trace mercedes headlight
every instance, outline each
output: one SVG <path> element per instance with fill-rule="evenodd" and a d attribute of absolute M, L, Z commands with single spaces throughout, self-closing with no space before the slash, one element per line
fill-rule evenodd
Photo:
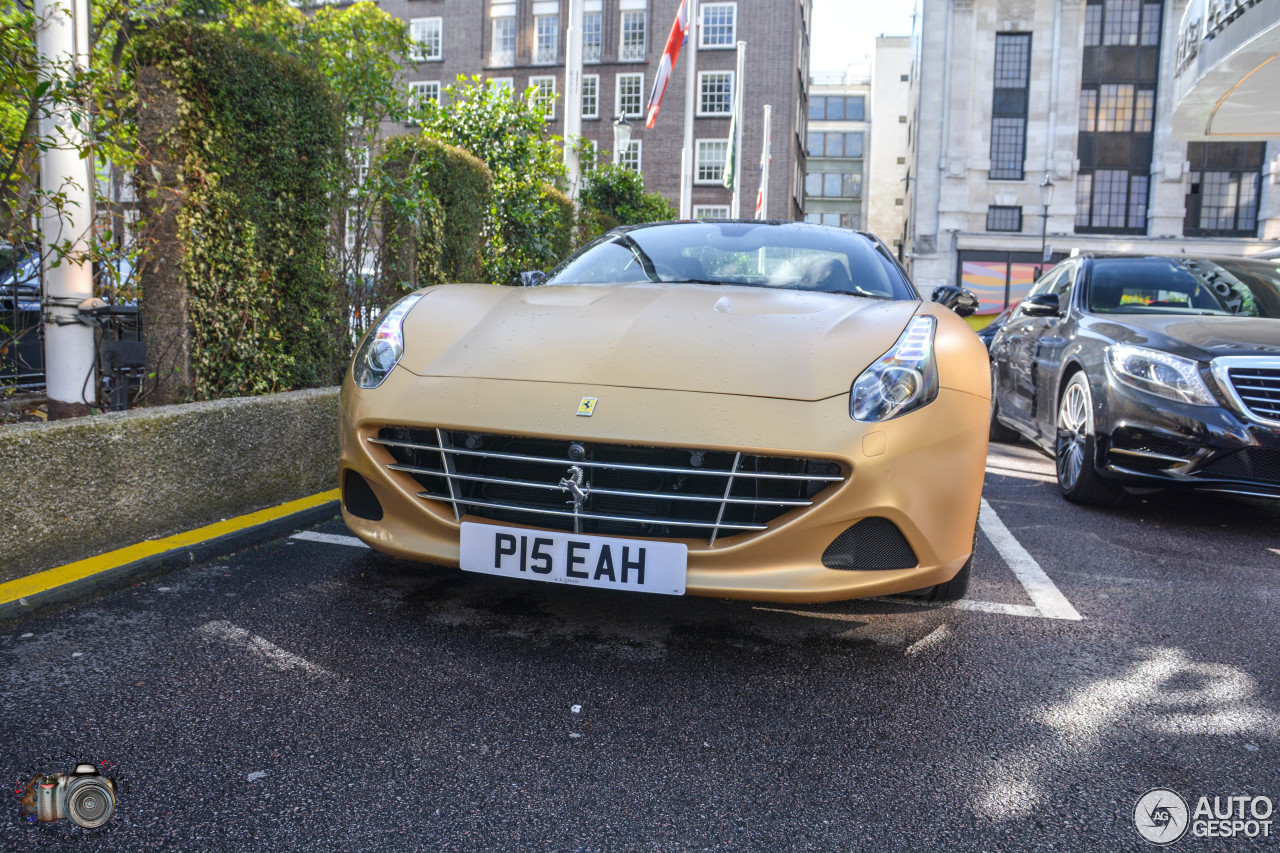
<path fill-rule="evenodd" d="M 862 422 L 878 422 L 890 419 L 922 407 L 936 399 L 939 387 L 933 346 L 937 319 L 931 316 L 916 316 L 910 322 L 892 349 L 865 370 L 854 383 L 851 390 L 850 413 L 855 420 Z"/>
<path fill-rule="evenodd" d="M 1196 405 L 1218 405 L 1201 377 L 1199 365 L 1196 361 L 1155 350 L 1124 344 L 1117 344 L 1107 348 L 1107 365 L 1112 375 L 1121 382 L 1135 388 L 1164 398 Z"/>
<path fill-rule="evenodd" d="M 421 293 L 414 293 L 403 298 L 384 314 L 373 330 L 366 336 L 355 356 L 352 369 L 355 384 L 362 389 L 371 389 L 379 386 L 398 362 L 403 354 L 403 319 L 421 297 Z"/>

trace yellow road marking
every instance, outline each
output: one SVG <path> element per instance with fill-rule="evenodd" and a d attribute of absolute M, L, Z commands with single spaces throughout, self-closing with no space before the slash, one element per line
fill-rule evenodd
<path fill-rule="evenodd" d="M 339 490 L 334 489 L 160 539 L 149 540 L 0 584 L 0 604 L 4 604 L 76 581 L 152 556 L 213 539 L 315 507 L 339 499 Z"/>

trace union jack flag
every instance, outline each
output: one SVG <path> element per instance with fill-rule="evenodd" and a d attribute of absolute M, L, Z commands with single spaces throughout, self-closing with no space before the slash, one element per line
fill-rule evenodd
<path fill-rule="evenodd" d="M 648 115 L 645 128 L 653 128 L 670 77 L 683 45 L 687 42 L 689 29 L 688 10 L 689 0 L 681 0 L 680 5 L 656 73 L 653 86 L 648 101 Z"/>

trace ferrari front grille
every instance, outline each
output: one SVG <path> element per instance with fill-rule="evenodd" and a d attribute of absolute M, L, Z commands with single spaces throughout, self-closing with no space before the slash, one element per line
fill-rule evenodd
<path fill-rule="evenodd" d="M 1215 369 L 1222 362 L 1229 386 L 1242 408 L 1256 419 L 1270 423 L 1280 423 L 1280 361 L 1273 358 L 1232 357 L 1215 360 Z"/>
<path fill-rule="evenodd" d="M 386 427 L 367 440 L 386 449 L 392 459 L 387 468 L 410 475 L 423 488 L 418 497 L 451 505 L 457 516 L 593 534 L 705 540 L 713 544 L 717 537 L 762 530 L 784 513 L 811 506 L 824 491 L 845 480 L 839 464 L 827 460 L 688 448 L 649 447 L 554 439 L 530 438 L 428 428 Z"/>

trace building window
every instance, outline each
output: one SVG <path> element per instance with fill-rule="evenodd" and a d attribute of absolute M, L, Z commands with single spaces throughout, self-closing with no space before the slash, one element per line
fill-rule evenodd
<path fill-rule="evenodd" d="M 1137 91 L 1135 101 L 1133 131 L 1138 132 L 1153 132 L 1154 122 L 1155 96 L 1154 90 L 1145 89 Z"/>
<path fill-rule="evenodd" d="M 855 199 L 861 197 L 862 185 L 862 175 L 858 173 L 824 172 L 813 172 L 806 175 L 805 180 L 805 196 L 819 198 L 838 198 Z"/>
<path fill-rule="evenodd" d="M 413 43 L 412 57 L 413 61 L 434 61 L 442 59 L 442 18 L 438 17 L 411 19 L 409 29 L 411 39 Z"/>
<path fill-rule="evenodd" d="M 810 132 L 807 136 L 807 155 L 813 157 L 837 157 L 858 158 L 863 155 L 864 136 L 863 132 Z"/>
<path fill-rule="evenodd" d="M 647 12 L 642 10 L 629 10 L 621 12 L 621 39 L 619 53 L 619 61 L 627 62 L 636 61 L 644 61 L 646 57 L 647 41 Z"/>
<path fill-rule="evenodd" d="M 1077 230 L 1102 233 L 1140 233 L 1145 230 L 1149 183 L 1149 175 L 1135 174 L 1123 169 L 1097 169 L 1090 173 L 1081 173 L 1077 179 Z"/>
<path fill-rule="evenodd" d="M 627 117 L 634 117 L 642 115 L 644 98 L 643 89 L 644 73 L 633 73 L 631 74 L 619 74 L 616 78 L 616 96 L 618 113 Z"/>
<path fill-rule="evenodd" d="M 1261 173 L 1265 160 L 1266 144 L 1258 142 L 1234 143 L 1194 143 L 1188 143 L 1187 156 L 1191 166 L 1186 203 L 1185 235 L 1193 236 L 1256 237 Z"/>
<path fill-rule="evenodd" d="M 1022 208 L 1018 206 L 999 206 L 993 205 L 988 207 L 986 227 L 986 231 L 1011 232 L 1022 232 Z"/>
<path fill-rule="evenodd" d="M 629 142 L 627 147 L 619 152 L 618 161 L 619 165 L 623 167 L 638 173 L 642 171 L 641 158 L 641 141 L 637 140 L 633 140 Z"/>
<path fill-rule="evenodd" d="M 731 48 L 736 46 L 736 22 L 737 2 L 714 2 L 712 3 L 703 3 L 700 7 L 701 22 L 699 44 L 699 48 Z"/>
<path fill-rule="evenodd" d="M 1141 0 L 1106 0 L 1104 7 L 1104 14 L 1102 40 L 1104 46 L 1136 46 L 1139 40 L 1140 26 Z"/>
<path fill-rule="evenodd" d="M 728 148 L 728 140 L 697 140 L 696 148 L 695 181 L 700 184 L 718 184 L 722 183 Z"/>
<path fill-rule="evenodd" d="M 1097 132 L 1132 132 L 1135 87 L 1131 84 L 1104 84 L 1099 86 L 1098 99 Z"/>
<path fill-rule="evenodd" d="M 514 78 L 510 77 L 491 77 L 487 81 L 492 92 L 501 93 L 507 97 L 512 97 L 514 94 Z"/>
<path fill-rule="evenodd" d="M 861 96 L 816 96 L 810 97 L 808 115 L 809 120 L 852 121 L 863 121 L 865 114 L 865 98 Z"/>
<path fill-rule="evenodd" d="M 851 213 L 813 212 L 806 213 L 804 219 L 806 223 L 854 229 L 860 228 L 860 213 Z"/>
<path fill-rule="evenodd" d="M 1095 132 L 1097 128 L 1098 94 L 1097 89 L 1085 89 L 1081 92 L 1080 115 L 1079 130 L 1083 132 Z"/>
<path fill-rule="evenodd" d="M 515 62 L 516 38 L 516 20 L 514 16 L 515 5 L 510 4 L 511 16 L 494 17 L 492 21 L 492 39 L 490 64 L 494 66 L 512 66 Z M 508 7 L 495 7 L 495 12 Z"/>
<path fill-rule="evenodd" d="M 730 215 L 730 207 L 722 205 L 693 205 L 693 219 L 727 219 Z"/>
<path fill-rule="evenodd" d="M 1162 3 L 1145 2 L 1143 6 L 1140 40 L 1141 46 L 1156 46 L 1160 44 L 1161 11 Z"/>
<path fill-rule="evenodd" d="M 590 12 L 584 14 L 583 35 L 583 61 L 587 63 L 600 63 L 602 53 L 602 12 Z"/>
<path fill-rule="evenodd" d="M 533 64 L 556 64 L 558 56 L 559 14 L 544 14 L 534 16 L 534 33 L 535 39 L 533 59 Z"/>
<path fill-rule="evenodd" d="M 699 95 L 698 116 L 727 116 L 732 114 L 733 97 L 734 72 L 724 71 L 698 72 Z"/>
<path fill-rule="evenodd" d="M 1076 213 L 1074 225 L 1077 231 L 1088 229 L 1090 220 L 1090 208 L 1092 192 L 1092 173 L 1078 173 L 1076 181 Z"/>
<path fill-rule="evenodd" d="M 1085 13 L 1084 46 L 1099 46 L 1101 42 L 1102 29 L 1103 7 L 1099 5 L 1087 5 Z"/>
<path fill-rule="evenodd" d="M 370 161 L 370 152 L 368 146 L 355 146 L 349 149 L 349 160 L 352 171 L 352 178 L 355 185 L 363 185 L 367 177 Z"/>
<path fill-rule="evenodd" d="M 989 178 L 1019 180 L 1024 179 L 1024 171 L 1031 35 L 1024 33 L 1014 34 L 998 33 L 996 39 Z"/>
<path fill-rule="evenodd" d="M 529 86 L 533 90 L 530 94 L 530 104 L 544 111 L 549 121 L 555 119 L 556 87 L 556 78 L 552 76 L 537 76 L 529 78 Z"/>
<path fill-rule="evenodd" d="M 417 81 L 410 83 L 409 107 L 411 112 L 417 113 L 422 106 L 428 102 L 432 102 L 436 105 L 440 105 L 441 87 L 440 81 Z"/>
<path fill-rule="evenodd" d="M 583 75 L 582 82 L 582 119 L 599 119 L 599 75 Z"/>

